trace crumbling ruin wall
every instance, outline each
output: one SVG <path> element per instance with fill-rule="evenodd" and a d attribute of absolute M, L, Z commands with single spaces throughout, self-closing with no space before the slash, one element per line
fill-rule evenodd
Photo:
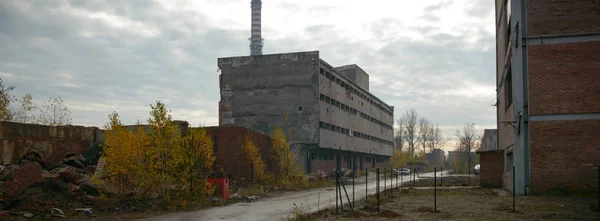
<path fill-rule="evenodd" d="M 271 153 L 271 140 L 269 136 L 252 130 L 247 128 L 231 126 L 223 126 L 221 127 L 206 127 L 207 132 L 213 140 L 215 144 L 214 148 L 216 157 L 214 170 L 216 176 L 221 176 L 223 175 L 233 180 L 239 177 L 250 165 L 246 165 L 245 162 L 240 162 L 240 149 L 243 144 L 244 146 L 245 137 L 249 137 L 259 150 L 262 158 L 268 170 L 270 167 L 269 156 Z"/>
<path fill-rule="evenodd" d="M 0 164 L 15 164 L 25 154 L 28 148 L 32 148 L 43 157 L 47 160 L 53 163 L 57 163 L 64 159 L 67 154 L 71 153 L 78 154 L 82 154 L 99 142 L 104 140 L 104 136 L 103 131 L 96 127 L 72 126 L 50 126 L 9 122 L 0 122 Z"/>

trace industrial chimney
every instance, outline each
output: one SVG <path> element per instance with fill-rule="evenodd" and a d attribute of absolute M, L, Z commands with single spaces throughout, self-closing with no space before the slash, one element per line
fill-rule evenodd
<path fill-rule="evenodd" d="M 251 56 L 258 55 L 262 55 L 263 42 L 264 40 L 261 36 L 261 12 L 262 4 L 261 0 L 251 0 L 251 31 L 250 46 Z"/>

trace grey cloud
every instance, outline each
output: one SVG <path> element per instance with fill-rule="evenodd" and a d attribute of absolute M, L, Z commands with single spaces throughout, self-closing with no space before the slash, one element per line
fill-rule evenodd
<path fill-rule="evenodd" d="M 134 123 L 138 119 L 143 121 L 147 118 L 150 104 L 157 100 L 169 101 L 166 105 L 182 116 L 173 116 L 180 119 L 195 114 L 190 123 L 216 123 L 219 97 L 216 57 L 248 55 L 248 31 L 236 31 L 212 27 L 203 15 L 190 11 L 165 11 L 157 3 L 142 1 L 111 2 L 97 1 L 73 1 L 42 5 L 32 4 L 31 9 L 17 10 L 13 1 L 0 1 L 0 39 L 4 46 L 0 48 L 0 72 L 16 74 L 5 81 L 16 86 L 18 93 L 31 93 L 38 102 L 53 94 L 61 96 L 78 111 L 73 111 L 74 122 L 101 126 L 112 109 L 117 110 L 126 123 Z M 388 18 L 368 24 L 365 28 L 377 38 L 366 41 L 351 41 L 340 37 L 340 32 L 335 26 L 317 25 L 305 28 L 304 35 L 293 35 L 278 39 L 266 39 L 264 53 L 279 53 L 293 51 L 320 50 L 322 58 L 334 66 L 356 63 L 368 72 L 372 79 L 380 79 L 384 84 L 371 83 L 371 91 L 389 104 L 396 107 L 395 115 L 399 116 L 408 108 L 416 108 L 420 114 L 444 126 L 459 126 L 467 122 L 490 125 L 495 123 L 493 106 L 494 97 L 467 97 L 452 92 L 472 85 L 489 87 L 494 85 L 494 36 L 476 25 L 459 30 L 461 34 L 456 36 L 439 33 L 435 27 L 407 27 L 397 19 Z M 116 28 L 100 20 L 75 17 L 68 13 L 57 13 L 57 9 L 70 3 L 73 8 L 84 7 L 85 11 L 106 13 L 158 31 L 155 37 L 143 37 L 135 30 Z M 397 33 L 388 29 L 392 26 L 424 34 L 425 40 L 416 40 L 400 37 Z M 74 75 L 72 79 L 56 78 L 59 73 Z M 89 38 L 83 36 L 85 30 L 97 35 Z M 59 86 L 70 82 L 79 87 Z M 383 45 L 380 49 L 373 45 Z"/>
<path fill-rule="evenodd" d="M 437 4 L 426 6 L 423 11 L 427 13 L 430 13 L 444 8 L 452 5 L 455 2 L 449 1 L 443 1 Z"/>

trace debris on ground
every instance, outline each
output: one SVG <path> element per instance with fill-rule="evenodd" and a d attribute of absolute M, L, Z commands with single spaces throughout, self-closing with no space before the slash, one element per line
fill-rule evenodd
<path fill-rule="evenodd" d="M 43 155 L 32 149 L 27 149 L 25 155 L 15 164 L 4 165 L 0 166 L 0 192 L 2 192 L 0 200 L 0 219 L 4 219 L 8 213 L 3 213 L 3 211 L 12 211 L 10 215 L 38 219 L 36 218 L 47 219 L 50 217 L 68 217 L 60 208 L 79 213 L 79 212 L 91 215 L 91 210 L 89 206 L 94 203 L 94 196 L 98 196 L 100 192 L 100 187 L 92 182 L 91 178 L 96 171 L 96 165 L 86 165 L 86 160 L 82 155 L 74 154 L 68 154 L 57 166 L 48 160 L 44 159 Z"/>
<path fill-rule="evenodd" d="M 245 198 L 247 202 L 251 202 L 256 200 L 260 198 L 261 197 L 253 195 L 251 196 L 246 196 Z"/>

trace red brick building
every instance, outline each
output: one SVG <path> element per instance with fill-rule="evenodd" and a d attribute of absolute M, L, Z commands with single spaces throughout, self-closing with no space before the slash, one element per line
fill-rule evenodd
<path fill-rule="evenodd" d="M 504 186 L 512 191 L 512 176 L 515 172 L 516 193 L 523 195 L 547 193 L 554 189 L 582 191 L 594 191 L 596 183 L 596 168 L 600 163 L 600 91 L 600 7 L 598 1 L 582 0 L 563 1 L 559 0 L 495 0 L 496 5 L 497 81 L 498 148 L 503 150 L 505 159 Z"/>

